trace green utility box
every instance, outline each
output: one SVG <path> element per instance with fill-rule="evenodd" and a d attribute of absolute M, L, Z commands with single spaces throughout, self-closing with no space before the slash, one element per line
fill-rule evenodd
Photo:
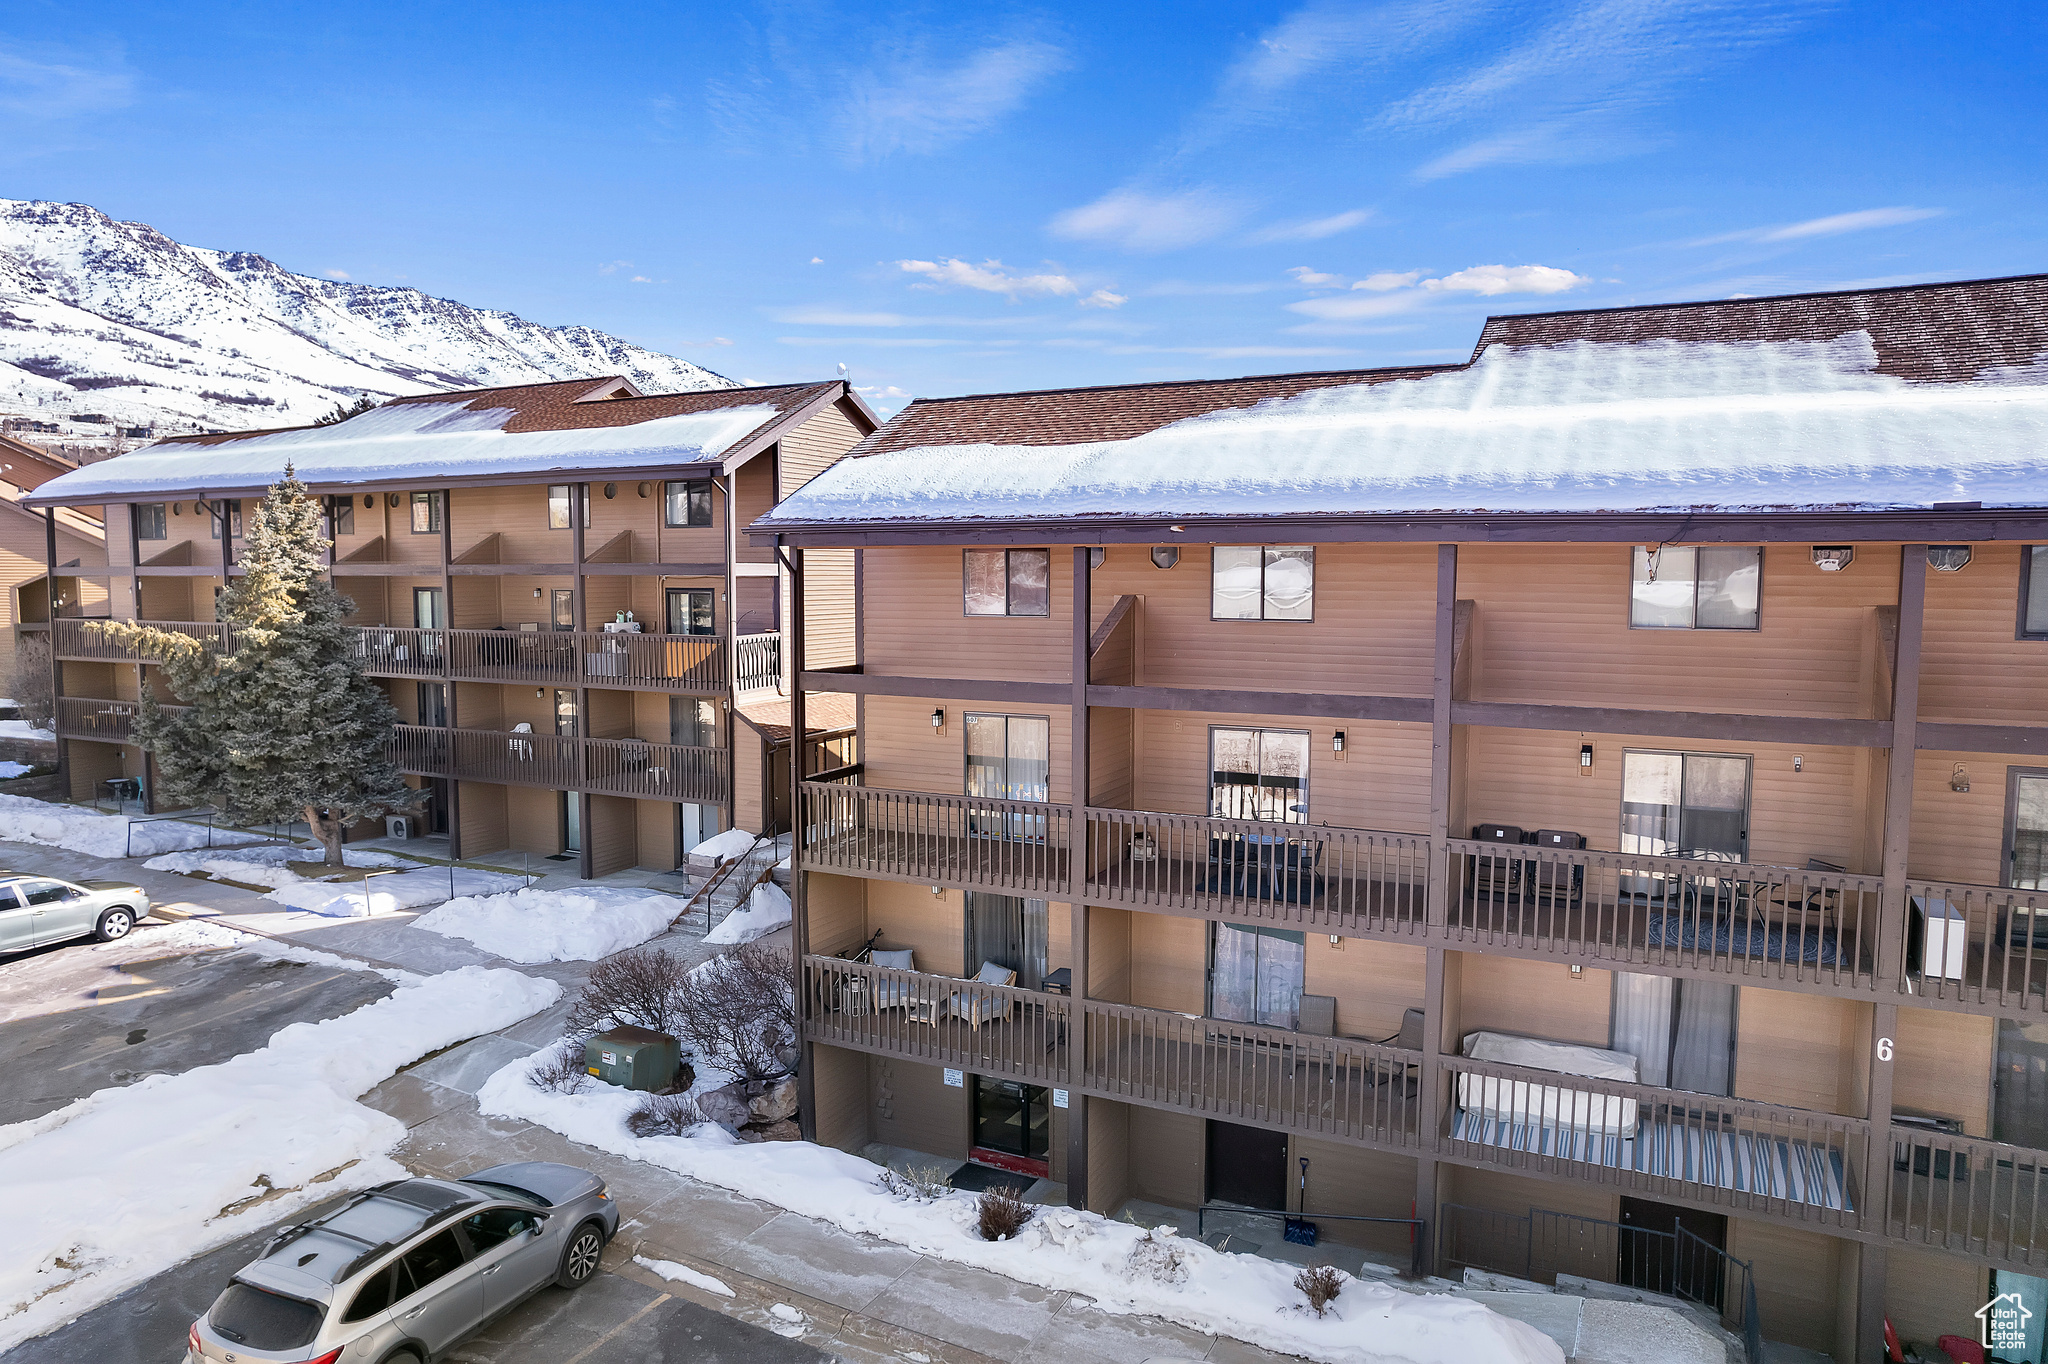
<path fill-rule="evenodd" d="M 623 1026 L 592 1037 L 586 1042 L 585 1061 L 588 1073 L 606 1083 L 629 1089 L 653 1092 L 669 1088 L 674 1082 L 680 1063 L 680 1047 L 676 1039 L 665 1034 L 634 1026 Z"/>

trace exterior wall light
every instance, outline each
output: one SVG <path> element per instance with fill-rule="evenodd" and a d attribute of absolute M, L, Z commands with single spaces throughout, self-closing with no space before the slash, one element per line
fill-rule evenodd
<path fill-rule="evenodd" d="M 1578 764 L 1582 773 L 1589 772 L 1593 766 L 1594 756 L 1594 746 L 1590 743 L 1585 743 L 1580 746 Z"/>
<path fill-rule="evenodd" d="M 1970 563 L 1972 551 L 1969 545 L 1934 545 L 1927 548 L 1927 563 L 1930 568 L 1944 572 L 1958 572 Z"/>
<path fill-rule="evenodd" d="M 1817 568 L 1824 572 L 1837 572 L 1846 568 L 1853 562 L 1854 554 L 1853 546 L 1814 546 L 1811 550 L 1812 561 Z"/>
<path fill-rule="evenodd" d="M 1151 551 L 1151 559 L 1155 567 L 1161 569 L 1171 569 L 1176 565 L 1179 557 L 1179 548 L 1175 546 L 1154 546 Z"/>
<path fill-rule="evenodd" d="M 1344 730 L 1338 730 L 1334 732 L 1333 743 L 1333 752 L 1341 754 L 1345 750 L 1346 742 L 1346 735 Z"/>
<path fill-rule="evenodd" d="M 1968 793 L 1971 789 L 1966 764 L 1959 762 L 1953 765 L 1950 784 L 1951 790 L 1957 793 Z"/>
<path fill-rule="evenodd" d="M 943 708 L 935 708 L 931 715 L 931 724 L 934 730 L 942 729 L 945 721 L 945 713 Z"/>

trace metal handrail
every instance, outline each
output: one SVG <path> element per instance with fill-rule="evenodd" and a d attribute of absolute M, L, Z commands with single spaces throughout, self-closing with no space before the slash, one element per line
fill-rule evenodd
<path fill-rule="evenodd" d="M 1197 1208 L 1197 1237 L 1206 1241 L 1205 1215 L 1213 1212 L 1239 1216 L 1273 1219 L 1288 1223 L 1298 1221 L 1322 1222 L 1339 1221 L 1402 1225 L 1410 1228 L 1411 1258 L 1406 1277 L 1416 1280 L 1424 1276 L 1424 1251 L 1427 1244 L 1427 1219 L 1336 1214 L 1302 1211 L 1294 1213 L 1243 1208 L 1235 1206 L 1204 1203 Z"/>

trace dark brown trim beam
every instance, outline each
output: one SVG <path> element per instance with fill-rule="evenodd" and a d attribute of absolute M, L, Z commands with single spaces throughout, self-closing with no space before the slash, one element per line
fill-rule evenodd
<path fill-rule="evenodd" d="M 2008 725 L 1988 723 L 1935 723 L 1920 721 L 1915 726 L 1915 747 L 1919 750 L 1993 753 L 2024 756 L 2048 756 L 2048 725 Z"/>
<path fill-rule="evenodd" d="M 1461 725 L 1616 734 L 1638 734 L 1752 742 L 1786 742 L 1836 746 L 1881 748 L 1890 746 L 1892 726 L 1889 721 L 1774 715 L 1759 715 L 1488 702 L 1458 702 L 1453 705 L 1454 722 Z"/>
<path fill-rule="evenodd" d="M 1072 692 L 1066 682 L 1015 682 L 995 680 L 895 677 L 833 671 L 805 671 L 801 676 L 801 684 L 806 690 L 855 694 L 1001 702 L 1024 702 L 1047 705 L 1068 704 Z"/>
<path fill-rule="evenodd" d="M 1358 696 L 1139 686 L 1089 686 L 1090 704 L 1109 707 L 1281 715 L 1355 720 L 1429 723 L 1432 717 L 1432 703 L 1429 697 Z"/>

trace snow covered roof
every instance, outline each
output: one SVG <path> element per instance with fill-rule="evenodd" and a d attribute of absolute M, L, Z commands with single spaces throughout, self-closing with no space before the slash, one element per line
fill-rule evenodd
<path fill-rule="evenodd" d="M 679 466 L 708 465 L 713 473 L 758 451 L 780 430 L 848 392 L 844 381 L 642 396 L 624 379 L 612 378 L 404 397 L 335 425 L 176 438 L 84 467 L 37 487 L 28 504 L 82 503 L 180 493 L 255 494 L 280 479 L 288 462 L 308 486 L 518 481 L 560 474 L 666 472 Z"/>
<path fill-rule="evenodd" d="M 752 526 L 755 533 L 895 529 L 1198 519 L 1757 513 L 2048 507 L 2048 277 L 1493 319 L 1467 365 L 920 401 Z"/>

